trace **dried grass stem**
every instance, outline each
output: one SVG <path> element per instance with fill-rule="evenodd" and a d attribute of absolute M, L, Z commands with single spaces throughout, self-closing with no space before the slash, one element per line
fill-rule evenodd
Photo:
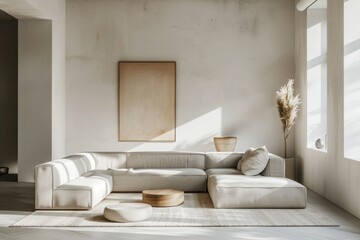
<path fill-rule="evenodd" d="M 276 93 L 276 101 L 282 126 L 284 140 L 285 148 L 285 159 L 287 156 L 287 140 L 290 133 L 291 127 L 295 124 L 295 120 L 299 111 L 299 107 L 301 103 L 301 100 L 298 93 L 295 97 L 294 94 L 294 80 L 290 79 L 287 84 L 281 87 Z"/>

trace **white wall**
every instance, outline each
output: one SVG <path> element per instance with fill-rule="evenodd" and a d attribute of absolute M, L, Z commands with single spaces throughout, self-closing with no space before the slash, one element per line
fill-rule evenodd
<path fill-rule="evenodd" d="M 216 135 L 236 135 L 238 139 L 237 151 L 253 146 L 266 145 L 272 153 L 283 155 L 282 133 L 275 103 L 275 91 L 290 78 L 294 78 L 294 0 L 254 0 L 250 1 L 184 0 L 180 1 L 170 0 L 129 0 L 87 1 L 67 0 L 66 5 L 66 154 L 82 151 L 161 150 L 184 150 L 207 151 L 213 150 L 212 137 Z M 177 62 L 177 141 L 173 143 L 118 143 L 118 93 L 117 64 L 118 60 L 173 60 Z M 289 155 L 293 154 L 293 135 L 289 141 Z"/>
<path fill-rule="evenodd" d="M 34 167 L 38 164 L 51 160 L 51 139 L 52 135 L 51 128 L 51 111 L 52 107 L 51 100 L 52 95 L 51 91 L 52 83 L 52 32 L 51 21 L 47 20 L 19 20 L 19 57 L 18 92 L 18 180 L 28 182 L 33 181 L 34 173 Z"/>
<path fill-rule="evenodd" d="M 32 6 L 42 14 L 41 19 L 48 19 L 52 21 L 52 101 L 52 110 L 51 114 L 52 118 L 52 124 L 51 128 L 52 136 L 52 159 L 62 158 L 65 154 L 65 0 L 27 0 Z"/>
<path fill-rule="evenodd" d="M 19 181 L 33 181 L 34 166 L 40 163 L 63 157 L 65 154 L 65 0 L 2 0 L 0 3 L 0 8 L 6 12 L 19 19 L 19 25 L 25 26 L 29 22 L 36 20 L 48 20 L 51 28 L 50 39 L 50 61 L 43 65 L 31 61 L 19 67 L 19 80 L 23 85 L 19 86 L 19 94 L 28 93 L 33 96 L 29 98 L 26 96 L 19 96 L 25 101 L 19 102 L 19 144 L 18 152 L 19 158 Z M 36 41 L 42 41 L 31 34 L 31 31 L 36 29 L 36 24 L 29 28 L 25 27 L 19 29 L 19 35 L 21 35 L 23 30 L 27 31 L 26 35 L 33 40 L 32 44 L 27 44 L 25 37 L 20 40 L 25 48 L 19 49 L 19 56 L 31 58 L 34 53 L 34 58 L 39 57 L 30 48 L 34 46 L 39 47 Z M 45 88 L 42 93 L 38 88 L 40 86 L 28 84 L 28 82 L 34 82 L 44 84 Z M 47 73 L 51 73 L 47 81 L 43 78 Z M 39 121 L 34 120 L 39 117 Z M 25 60 L 19 58 L 19 61 Z"/>
<path fill-rule="evenodd" d="M 328 9 L 327 13 L 328 19 L 328 73 L 327 86 L 328 106 L 327 110 L 328 126 L 328 149 L 327 153 L 322 152 L 307 148 L 306 141 L 306 102 L 307 104 L 306 92 L 306 12 L 296 12 L 296 30 L 295 34 L 296 44 L 296 53 L 295 57 L 296 63 L 296 79 L 297 88 L 303 97 L 303 103 L 301 109 L 301 113 L 298 119 L 296 127 L 296 153 L 297 171 L 299 178 L 307 187 L 325 197 L 354 215 L 360 218 L 360 189 L 358 184 L 360 181 L 360 162 L 344 158 L 344 120 L 343 116 L 344 112 L 344 77 L 343 64 L 344 58 L 343 35 L 343 0 L 328 1 Z"/>

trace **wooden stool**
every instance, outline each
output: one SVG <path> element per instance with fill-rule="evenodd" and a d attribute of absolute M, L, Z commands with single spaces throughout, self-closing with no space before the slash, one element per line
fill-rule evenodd
<path fill-rule="evenodd" d="M 149 204 L 154 207 L 168 207 L 181 205 L 184 201 L 184 192 L 182 191 L 170 189 L 164 189 L 162 190 L 145 190 L 142 192 L 142 196 L 143 202 Z"/>

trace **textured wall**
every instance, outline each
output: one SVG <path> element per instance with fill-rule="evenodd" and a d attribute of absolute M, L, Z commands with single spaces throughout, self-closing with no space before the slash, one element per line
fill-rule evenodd
<path fill-rule="evenodd" d="M 307 89 L 306 68 L 306 12 L 296 12 L 296 70 L 297 88 L 303 97 L 303 103 L 301 109 L 301 113 L 298 119 L 296 127 L 296 156 L 298 177 L 307 187 L 328 199 L 354 215 L 360 218 L 360 189 L 358 184 L 360 181 L 360 162 L 344 158 L 344 144 L 343 137 L 344 123 L 343 119 L 344 107 L 343 61 L 344 57 L 343 36 L 343 0 L 336 0 L 332 1 L 328 1 L 328 51 L 327 60 L 328 74 L 327 85 L 328 107 L 327 119 L 328 121 L 328 152 L 323 152 L 307 148 L 306 139 L 306 107 L 307 103 L 306 94 Z"/>
<path fill-rule="evenodd" d="M 179 1 L 171 0 L 115 0 L 101 1 L 91 0 L 87 1 L 69 0 L 66 5 L 66 153 L 91 150 L 111 151 L 130 150 L 184 150 L 207 151 L 213 150 L 212 137 L 216 135 L 236 135 L 238 139 L 237 151 L 253 146 L 265 145 L 276 154 L 283 154 L 282 134 L 274 99 L 275 91 L 290 78 L 294 78 L 294 0 L 254 0 L 250 1 L 186 0 Z M 118 93 L 117 64 L 118 60 L 173 60 L 177 62 L 177 141 L 173 143 L 118 143 Z M 293 152 L 293 135 L 289 139 L 290 156 Z"/>
<path fill-rule="evenodd" d="M 38 0 L 2 0 L 0 3 L 0 8 L 15 17 L 19 19 L 19 35 L 21 35 L 19 46 L 19 121 L 18 125 L 19 131 L 18 161 L 19 165 L 19 181 L 33 181 L 34 166 L 40 163 L 63 157 L 65 154 L 65 0 L 54 0 L 50 1 Z M 44 24 L 41 23 L 42 19 Z"/>
<path fill-rule="evenodd" d="M 52 95 L 51 91 L 52 83 L 52 30 L 51 21 L 47 20 L 19 20 L 19 83 L 18 90 L 19 96 L 18 100 L 19 104 L 18 124 L 19 138 L 18 146 L 19 150 L 18 155 L 19 170 L 18 181 L 33 181 L 34 173 L 34 167 L 38 164 L 51 160 L 51 140 L 52 136 L 51 127 L 51 111 L 52 107 L 51 100 Z"/>
<path fill-rule="evenodd" d="M 52 21 L 52 80 L 51 78 L 52 86 L 51 92 L 52 96 L 51 101 L 52 107 L 51 111 L 52 125 L 51 124 L 52 140 L 51 148 L 52 154 L 52 159 L 62 158 L 65 154 L 65 81 L 65 4 L 66 0 L 53 0 L 49 1 L 39 0 L 25 0 L 32 5 L 34 10 L 38 11 L 40 16 L 35 18 L 47 19 Z"/>
<path fill-rule="evenodd" d="M 0 118 L 0 166 L 5 167 L 9 167 L 9 173 L 17 173 L 18 164 L 17 161 L 17 136 L 18 132 L 17 121 L 18 102 L 17 99 L 18 95 L 17 91 L 18 83 L 17 79 L 18 63 L 18 46 L 17 42 L 18 36 L 18 22 L 15 18 L 0 10 L 0 87 L 0 107 L 1 111 Z"/>

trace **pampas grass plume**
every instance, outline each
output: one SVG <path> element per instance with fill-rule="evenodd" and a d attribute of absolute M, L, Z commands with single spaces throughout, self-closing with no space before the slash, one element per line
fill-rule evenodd
<path fill-rule="evenodd" d="M 286 144 L 291 129 L 294 124 L 300 108 L 301 100 L 298 93 L 295 97 L 294 94 L 294 79 L 289 79 L 288 83 L 280 88 L 276 93 L 276 101 L 279 114 L 282 126 L 283 134 L 285 145 L 285 158 L 287 157 L 287 153 Z"/>

